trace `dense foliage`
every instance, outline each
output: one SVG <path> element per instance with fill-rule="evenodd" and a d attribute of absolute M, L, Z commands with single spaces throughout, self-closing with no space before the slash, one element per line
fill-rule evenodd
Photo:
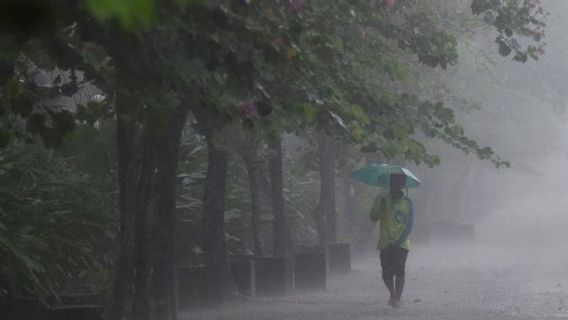
<path fill-rule="evenodd" d="M 77 278 L 87 272 L 110 266 L 113 251 L 108 252 L 109 242 L 115 235 L 113 224 L 113 194 L 109 194 L 96 179 L 77 170 L 70 159 L 63 158 L 39 146 L 27 146 L 20 144 L 15 144 L 2 151 L 0 170 L 0 255 L 2 259 L 0 266 L 0 292 L 2 296 L 9 295 L 19 296 L 36 292 L 43 296 L 52 295 L 54 290 L 66 279 Z"/>

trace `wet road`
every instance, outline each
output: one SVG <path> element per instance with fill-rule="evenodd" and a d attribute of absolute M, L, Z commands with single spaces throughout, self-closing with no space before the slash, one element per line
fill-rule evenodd
<path fill-rule="evenodd" d="M 482 319 L 568 319 L 568 252 L 550 247 L 532 248 L 524 246 L 494 246 L 453 244 L 453 246 L 437 245 L 426 247 L 415 247 L 409 256 L 407 267 L 407 284 L 401 308 L 394 309 L 387 305 L 387 291 L 379 281 L 378 257 L 355 263 L 351 275 L 335 276 L 328 280 L 328 290 L 324 292 L 298 292 L 291 297 L 252 300 L 225 306 L 217 310 L 200 311 L 180 315 L 180 319 L 213 319 L 217 320 L 232 319 L 330 319 Z"/>

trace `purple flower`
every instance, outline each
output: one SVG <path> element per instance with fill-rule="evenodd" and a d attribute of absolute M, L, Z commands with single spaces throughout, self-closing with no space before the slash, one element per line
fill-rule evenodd
<path fill-rule="evenodd" d="M 304 0 L 290 0 L 290 3 L 292 11 L 296 14 L 298 14 L 303 10 Z"/>
<path fill-rule="evenodd" d="M 247 98 L 239 104 L 239 106 L 244 116 L 248 119 L 254 119 L 258 114 L 256 107 L 253 101 Z"/>

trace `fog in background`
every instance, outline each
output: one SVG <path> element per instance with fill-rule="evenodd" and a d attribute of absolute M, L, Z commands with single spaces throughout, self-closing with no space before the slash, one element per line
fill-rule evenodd
<path fill-rule="evenodd" d="M 474 224 L 476 241 L 494 245 L 499 244 L 539 245 L 568 247 L 568 198 L 565 187 L 568 182 L 568 125 L 567 92 L 565 87 L 568 83 L 568 39 L 565 34 L 568 29 L 568 2 L 560 0 L 543 1 L 549 13 L 546 30 L 546 54 L 536 62 L 528 62 L 523 65 L 498 56 L 491 42 L 493 35 L 478 39 L 482 42 L 487 41 L 487 49 L 481 50 L 488 55 L 488 60 L 470 55 L 466 46 L 461 46 L 460 60 L 450 90 L 480 105 L 480 109 L 457 111 L 458 117 L 469 135 L 483 145 L 492 147 L 501 158 L 511 162 L 511 167 L 498 169 L 488 162 L 481 162 L 472 155 L 468 156 L 441 144 L 432 146 L 442 156 L 442 165 L 431 169 L 420 167 L 415 168 L 424 183 L 418 190 L 411 190 L 410 195 L 416 202 L 418 226 L 445 223 Z"/>

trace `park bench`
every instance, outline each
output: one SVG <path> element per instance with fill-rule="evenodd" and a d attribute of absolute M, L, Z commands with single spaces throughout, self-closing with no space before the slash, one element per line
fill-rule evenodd
<path fill-rule="evenodd" d="M 351 272 L 351 260 L 350 243 L 333 243 L 331 244 L 326 244 L 327 249 L 328 253 L 329 265 L 329 272 L 332 274 L 345 274 Z"/>
<path fill-rule="evenodd" d="M 328 260 L 327 249 L 322 246 L 315 246 L 313 247 L 299 247 L 295 248 L 294 261 L 295 285 L 295 289 L 306 290 L 326 290 L 326 280 L 328 272 Z"/>
<path fill-rule="evenodd" d="M 77 319 L 84 320 L 103 320 L 103 310 L 101 297 L 92 287 L 86 286 L 69 286 L 56 291 L 56 295 L 44 301 L 36 297 L 20 297 L 11 299 L 5 307 L 2 320 L 73 320 Z"/>
<path fill-rule="evenodd" d="M 239 293 L 248 296 L 270 296 L 290 294 L 294 291 L 294 260 L 290 257 L 259 257 L 252 255 L 234 255 L 229 257 L 229 262 L 235 286 Z M 209 286 L 208 280 L 211 276 L 210 272 L 205 264 L 188 264 L 177 267 L 177 290 L 178 300 L 180 307 L 185 308 L 205 307 L 211 304 L 211 299 L 214 295 Z"/>
<path fill-rule="evenodd" d="M 48 300 L 47 305 L 47 311 L 46 320 L 71 320 L 75 319 L 86 320 L 103 320 L 103 316 L 102 297 L 93 287 L 85 285 L 78 285 L 74 285 L 68 286 L 57 291 L 57 297 Z"/>

